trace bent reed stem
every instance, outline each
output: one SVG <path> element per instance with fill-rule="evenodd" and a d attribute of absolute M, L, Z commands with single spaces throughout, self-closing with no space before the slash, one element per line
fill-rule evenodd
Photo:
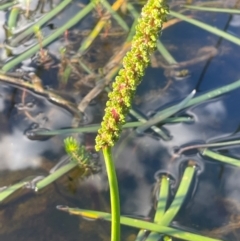
<path fill-rule="evenodd" d="M 120 241 L 120 216 L 119 197 L 116 173 L 112 158 L 111 149 L 119 138 L 122 128 L 126 121 L 126 116 L 129 112 L 134 95 L 138 85 L 139 85 L 145 73 L 145 70 L 149 64 L 150 60 L 150 56 L 155 50 L 157 46 L 157 42 L 162 25 L 166 18 L 168 12 L 168 8 L 164 0 L 148 0 L 142 10 L 141 15 L 136 26 L 136 32 L 132 42 L 131 50 L 127 53 L 123 60 L 122 67 L 112 86 L 113 90 L 109 94 L 109 99 L 106 104 L 105 114 L 96 138 L 96 144 L 95 149 L 98 151 L 102 149 L 106 165 L 109 182 L 111 202 L 112 228 L 111 241 Z"/>

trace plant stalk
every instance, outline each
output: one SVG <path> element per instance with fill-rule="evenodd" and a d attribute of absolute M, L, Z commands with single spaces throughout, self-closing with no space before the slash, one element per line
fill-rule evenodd
<path fill-rule="evenodd" d="M 111 225 L 111 229 L 112 233 L 111 237 L 111 241 L 119 241 L 120 239 L 120 204 L 119 197 L 118 184 L 114 163 L 112 157 L 111 147 L 105 147 L 104 149 L 103 147 L 103 152 L 108 178 L 110 190 L 111 211 L 112 220 Z"/>

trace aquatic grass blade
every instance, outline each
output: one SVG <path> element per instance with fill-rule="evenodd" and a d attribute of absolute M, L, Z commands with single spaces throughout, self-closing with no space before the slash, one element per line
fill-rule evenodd
<path fill-rule="evenodd" d="M 238 9 L 222 8 L 207 7 L 195 6 L 187 5 L 183 5 L 183 7 L 188 9 L 200 11 L 205 11 L 216 12 L 221 13 L 236 14 L 240 14 L 240 10 Z"/>
<path fill-rule="evenodd" d="M 16 26 L 17 20 L 19 16 L 20 8 L 18 7 L 13 7 L 11 10 L 10 14 L 9 15 L 7 26 L 8 26 L 8 36 L 9 38 L 12 34 L 12 32 Z"/>
<path fill-rule="evenodd" d="M 146 237 L 146 232 L 148 232 L 144 229 L 141 229 L 138 233 L 135 239 L 135 241 L 145 241 Z"/>
<path fill-rule="evenodd" d="M 168 177 L 164 175 L 164 176 L 161 177 L 161 179 L 159 187 L 159 195 L 157 200 L 158 200 L 156 211 L 154 219 L 154 223 L 162 224 L 161 221 L 165 213 L 167 206 L 167 202 L 169 197 L 170 181 Z M 158 241 L 161 235 L 160 234 L 155 232 L 151 232 L 146 239 L 146 241 Z"/>
<path fill-rule="evenodd" d="M 188 241 L 221 241 L 223 240 L 213 238 L 205 237 L 205 236 L 192 233 L 175 228 L 168 227 L 153 223 L 127 217 L 121 216 L 120 220 L 121 224 L 135 228 L 148 230 L 153 232 L 157 232 L 161 234 L 165 234 L 165 235 Z M 57 206 L 58 211 L 59 210 L 68 212 L 69 214 L 78 215 L 85 217 L 89 219 L 98 219 L 102 220 L 111 221 L 111 214 L 108 213 L 89 210 L 80 209 L 76 208 L 71 208 L 64 206 Z"/>
<path fill-rule="evenodd" d="M 96 133 L 99 128 L 100 128 L 100 124 L 93 124 L 91 125 L 87 125 L 82 127 L 76 128 L 70 128 L 54 130 L 48 130 L 30 131 L 27 133 L 31 136 L 51 136 L 60 135 L 82 133 Z M 193 119 L 189 117 L 176 117 L 172 118 L 168 118 L 166 119 L 161 123 L 181 123 L 183 122 L 188 123 L 193 121 Z M 142 122 L 138 121 L 134 122 L 129 122 L 124 125 L 123 124 L 123 129 L 138 127 L 142 125 Z M 155 129 L 153 125 L 154 130 L 157 134 L 158 131 L 158 128 Z M 166 139 L 169 139 L 169 137 L 166 137 Z"/>
<path fill-rule="evenodd" d="M 160 222 L 163 225 L 169 225 L 172 221 L 180 209 L 183 204 L 184 200 L 185 200 L 189 190 L 190 185 L 192 184 L 193 178 L 195 171 L 195 166 L 193 165 L 189 165 L 185 170 L 176 194 L 172 203 L 163 216 Z"/>
<path fill-rule="evenodd" d="M 130 2 L 127 2 L 127 8 L 128 10 L 135 20 L 138 19 L 138 18 L 140 14 L 139 13 L 135 8 Z"/>
<path fill-rule="evenodd" d="M 2 202 L 7 198 L 13 194 L 17 191 L 24 188 L 26 185 L 33 177 L 28 177 L 19 182 L 13 185 L 7 187 L 0 191 L 0 202 Z"/>
<path fill-rule="evenodd" d="M 240 39 L 232 35 L 221 30 L 217 28 L 202 22 L 198 20 L 186 17 L 186 16 L 179 13 L 173 11 L 169 11 L 169 15 L 170 15 L 183 20 L 187 22 L 203 29 L 209 32 L 229 41 L 238 45 L 240 45 Z"/>
<path fill-rule="evenodd" d="M 18 1 L 14 1 L 12 2 L 11 2 L 3 4 L 0 5 L 0 10 L 4 10 L 16 4 L 17 2 Z"/>
<path fill-rule="evenodd" d="M 169 65 L 173 65 L 178 63 L 177 62 L 166 48 L 160 40 L 157 43 L 157 48 L 160 53 Z"/>
<path fill-rule="evenodd" d="M 160 116 L 155 116 L 139 127 L 135 130 L 139 133 L 141 133 L 143 132 L 149 128 L 153 125 L 155 125 L 160 122 L 176 113 L 185 107 L 193 97 L 195 95 L 196 91 L 197 90 L 193 90 L 185 99 L 178 104 L 173 107 L 175 108 L 169 109 L 170 110 L 163 112 L 165 113 Z"/>
<path fill-rule="evenodd" d="M 160 128 L 154 125 L 152 127 L 151 125 L 151 129 L 162 138 L 162 139 L 167 141 L 170 140 L 170 137 Z M 138 119 L 139 121 L 139 125 L 137 126 L 140 126 L 140 123 L 146 123 L 147 121 L 147 119 L 140 114 L 135 111 L 132 109 L 130 109 L 129 113 L 134 117 Z"/>
<path fill-rule="evenodd" d="M 208 149 L 205 149 L 201 152 L 203 156 L 206 156 L 218 161 L 221 162 L 235 166 L 240 167 L 240 160 L 235 158 L 230 157 L 214 152 Z"/>
<path fill-rule="evenodd" d="M 165 176 L 162 176 L 160 185 L 159 186 L 159 195 L 158 200 L 157 207 L 154 219 L 154 222 L 159 223 L 163 216 L 164 216 L 167 206 L 167 202 L 169 197 L 170 181 L 168 177 L 164 175 Z"/>
<path fill-rule="evenodd" d="M 191 99 L 186 105 L 185 108 L 201 103 L 205 101 L 216 97 L 229 92 L 236 89 L 240 87 L 240 80 L 238 80 L 230 84 L 217 88 L 214 89 Z M 173 111 L 176 105 L 172 106 L 156 113 L 153 118 L 158 117 L 158 116 L 161 117 L 162 115 L 166 115 L 165 112 Z"/>
<path fill-rule="evenodd" d="M 38 182 L 37 183 L 35 186 L 35 190 L 36 192 L 44 188 L 52 183 L 58 179 L 62 176 L 64 175 L 74 168 L 78 166 L 78 163 L 74 162 L 69 162 L 69 163 L 61 167 L 54 172 L 49 175 L 43 179 Z"/>
<path fill-rule="evenodd" d="M 200 144 L 192 145 L 181 148 L 179 150 L 176 154 L 177 157 L 179 155 L 186 151 L 194 149 L 198 149 L 213 148 L 225 147 L 229 146 L 240 145 L 240 140 L 234 140 L 232 141 L 224 141 L 212 143 Z"/>
<path fill-rule="evenodd" d="M 101 3 L 108 11 L 117 22 L 125 31 L 129 31 L 129 27 L 128 26 L 124 20 L 117 12 L 118 8 L 123 4 L 124 0 L 120 1 L 116 1 L 116 2 L 119 6 L 114 7 L 116 8 L 110 7 L 112 6 L 108 3 L 109 2 L 105 0 L 101 0 Z"/>

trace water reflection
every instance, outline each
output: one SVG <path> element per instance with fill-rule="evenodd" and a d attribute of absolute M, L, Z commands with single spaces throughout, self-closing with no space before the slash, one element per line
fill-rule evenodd
<path fill-rule="evenodd" d="M 0 152 L 1 163 L 0 170 L 19 170 L 29 168 L 29 167 L 34 168 L 41 166 L 42 154 L 47 151 L 58 152 L 62 147 L 56 146 L 54 142 L 49 141 L 41 142 L 32 142 L 27 139 L 20 130 L 16 129 L 12 131 L 11 135 L 5 135 L 1 137 L 0 145 L 1 153 Z"/>

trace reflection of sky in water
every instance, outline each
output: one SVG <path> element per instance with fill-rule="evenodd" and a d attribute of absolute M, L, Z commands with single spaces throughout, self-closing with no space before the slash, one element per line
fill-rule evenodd
<path fill-rule="evenodd" d="M 240 27 L 240 16 L 238 15 L 233 15 L 232 19 L 230 23 L 230 26 L 235 27 Z"/>
<path fill-rule="evenodd" d="M 51 150 L 56 150 L 56 146 L 52 145 L 47 141 L 39 143 L 30 141 L 24 137 L 22 132 L 18 130 L 14 130 L 11 135 L 7 135 L 2 137 L 0 143 L 0 151 L 1 149 L 0 156 L 1 161 L 0 170 L 19 170 L 24 169 L 29 167 L 32 168 L 38 168 L 41 164 L 41 155 L 44 151 Z"/>
<path fill-rule="evenodd" d="M 238 37 L 240 37 L 240 15 L 233 15 L 232 19 L 230 23 L 230 27 L 228 31 L 229 33 L 234 35 Z"/>
<path fill-rule="evenodd" d="M 18 170 L 28 168 L 36 168 L 41 166 L 41 161 L 43 154 L 47 152 L 55 154 L 62 149 L 63 143 L 59 141 L 59 146 L 54 139 L 55 138 L 43 141 L 31 141 L 23 134 L 32 127 L 50 129 L 56 129 L 71 125 L 71 114 L 60 107 L 53 105 L 46 100 L 39 98 L 37 102 L 35 98 L 31 94 L 30 97 L 31 101 L 23 105 L 19 103 L 15 104 L 10 114 L 9 122 L 1 135 L 0 142 L 0 159 L 1 161 L 0 170 Z M 11 107 L 7 99 L 11 92 L 4 91 L 4 86 L 1 90 L 0 102 L 1 112 L 8 113 Z"/>

